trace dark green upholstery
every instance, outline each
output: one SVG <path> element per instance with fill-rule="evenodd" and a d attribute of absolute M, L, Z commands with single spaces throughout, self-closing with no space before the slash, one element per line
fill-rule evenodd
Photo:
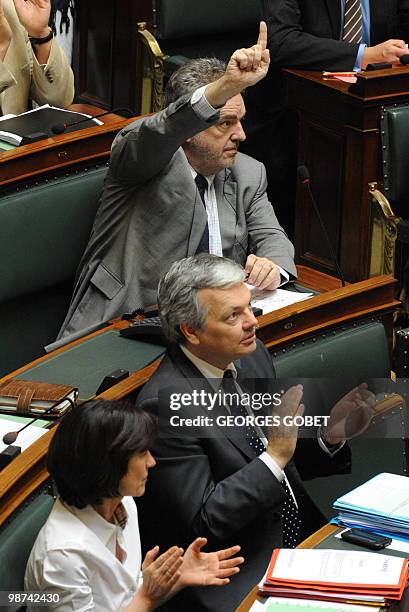
<path fill-rule="evenodd" d="M 173 71 L 188 59 L 196 57 L 213 56 L 227 60 L 235 49 L 253 45 L 256 40 L 261 11 L 261 0 L 209 0 L 205 2 L 192 2 L 192 0 L 156 0 L 156 26 L 155 35 L 159 42 L 162 50 L 165 55 L 169 56 L 164 65 L 165 74 L 169 76 Z"/>
<path fill-rule="evenodd" d="M 409 259 L 409 180 L 408 176 L 409 160 L 409 102 L 398 105 L 381 107 L 380 129 L 382 146 L 382 177 L 384 193 L 391 205 L 394 215 L 400 218 L 396 228 L 397 234 L 395 245 L 395 264 L 394 275 L 398 280 L 398 295 L 403 287 L 406 295 L 408 291 L 408 282 L 406 266 Z"/>
<path fill-rule="evenodd" d="M 334 330 L 301 342 L 283 350 L 271 353 L 277 377 L 282 378 L 297 376 L 307 378 L 346 378 L 350 377 L 363 378 L 389 378 L 391 368 L 388 345 L 384 326 L 379 322 L 368 322 Z"/>
<path fill-rule="evenodd" d="M 409 162 L 409 103 L 381 108 L 381 126 L 383 173 L 384 192 L 396 214 L 405 218 L 408 218 L 409 186 L 408 174 Z"/>
<path fill-rule="evenodd" d="M 0 376 L 44 354 L 42 347 L 54 340 L 67 310 L 73 287 L 73 281 L 78 264 L 87 243 L 98 203 L 107 166 L 103 165 L 87 170 L 83 170 L 9 191 L 0 198 L 0 316 Z"/>
<path fill-rule="evenodd" d="M 54 498 L 43 492 L 28 500 L 23 507 L 19 508 L 0 529 L 0 591 L 23 590 L 25 568 L 31 550 L 39 531 L 44 524 L 54 503 Z"/>

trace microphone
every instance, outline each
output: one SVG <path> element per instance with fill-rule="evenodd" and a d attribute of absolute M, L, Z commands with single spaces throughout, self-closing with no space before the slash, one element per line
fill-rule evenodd
<path fill-rule="evenodd" d="M 16 431 L 12 431 L 8 432 L 4 435 L 2 440 L 5 445 L 12 445 L 16 440 L 19 434 L 30 425 L 37 421 L 41 419 L 46 415 L 53 411 L 53 409 L 64 401 L 69 401 L 72 410 L 74 407 L 74 400 L 67 396 L 67 397 L 57 401 L 51 405 L 48 409 L 43 412 L 39 416 L 34 418 L 23 426 L 22 428 Z M 76 390 L 75 399 L 77 398 L 78 394 L 78 390 Z"/>
<path fill-rule="evenodd" d="M 400 63 L 404 65 L 408 65 L 409 63 L 409 54 L 406 54 L 400 57 Z"/>
<path fill-rule="evenodd" d="M 134 116 L 134 112 L 130 109 L 126 107 L 120 107 L 98 114 L 94 116 L 87 117 L 77 121 L 69 123 L 57 123 L 51 126 L 52 133 L 57 135 L 65 132 L 68 127 L 75 126 L 88 121 L 102 117 L 108 114 L 120 112 L 124 112 L 129 113 L 129 117 Z"/>
<path fill-rule="evenodd" d="M 315 212 L 319 221 L 320 225 L 329 249 L 331 257 L 334 263 L 340 279 L 343 287 L 346 285 L 344 277 L 340 267 L 330 239 L 327 232 L 326 228 L 311 189 L 310 182 L 310 176 L 308 168 L 305 166 L 299 166 L 297 169 L 297 174 L 298 178 L 301 183 L 307 190 Z"/>

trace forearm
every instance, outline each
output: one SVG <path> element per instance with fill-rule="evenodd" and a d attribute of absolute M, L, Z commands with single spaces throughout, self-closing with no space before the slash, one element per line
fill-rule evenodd
<path fill-rule="evenodd" d="M 136 121 L 122 131 L 115 140 L 112 148 L 110 170 L 116 179 L 134 184 L 144 182 L 155 176 L 169 163 L 173 156 L 187 139 L 210 126 L 212 122 L 204 121 L 195 113 L 190 102 L 191 96 L 185 96 L 162 111 L 141 121 Z M 215 112 L 214 122 L 218 116 Z"/>
<path fill-rule="evenodd" d="M 294 248 L 280 224 L 275 214 L 273 207 L 266 194 L 267 184 L 264 167 L 259 163 L 259 183 L 251 199 L 251 201 L 246 211 L 246 224 L 249 237 L 249 242 L 248 255 L 253 254 L 259 257 L 264 257 L 272 261 L 283 269 L 293 277 L 297 276 L 296 268 L 294 262 Z M 256 172 L 251 173 L 256 177 Z"/>
<path fill-rule="evenodd" d="M 47 103 L 64 108 L 67 108 L 72 102 L 74 94 L 74 80 L 73 73 L 64 52 L 58 45 L 55 39 L 54 39 L 43 45 L 33 45 L 33 67 L 31 89 L 31 97 L 40 105 Z M 44 47 L 49 47 L 48 58 L 36 56 L 36 47 Z"/>
<path fill-rule="evenodd" d="M 157 607 L 153 602 L 146 594 L 143 590 L 143 586 L 141 586 L 132 600 L 126 607 L 122 609 L 122 612 L 150 612 Z"/>

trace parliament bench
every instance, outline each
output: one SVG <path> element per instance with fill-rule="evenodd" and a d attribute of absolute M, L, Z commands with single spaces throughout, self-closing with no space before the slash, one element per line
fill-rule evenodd
<path fill-rule="evenodd" d="M 3 189 L 0 199 L 0 276 L 2 280 L 0 288 L 0 377 L 44 354 L 43 347 L 55 339 L 67 311 L 71 296 L 76 269 L 87 243 L 97 208 L 107 168 L 105 162 L 95 166 L 73 169 L 53 177 L 46 177 L 25 183 L 21 181 L 7 189 Z"/>

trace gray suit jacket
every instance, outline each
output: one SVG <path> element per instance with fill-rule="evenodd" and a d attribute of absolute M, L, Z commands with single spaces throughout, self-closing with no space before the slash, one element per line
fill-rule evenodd
<path fill-rule="evenodd" d="M 174 262 L 196 252 L 207 221 L 206 214 L 181 145 L 191 136 L 210 127 L 218 118 L 218 112 L 207 122 L 197 116 L 190 103 L 190 96 L 186 96 L 154 116 L 135 121 L 119 134 L 113 146 L 110 166 L 89 243 L 79 267 L 72 303 L 60 333 L 61 337 L 134 309 L 155 303 L 158 281 Z M 218 172 L 214 182 L 217 200 L 223 250 L 225 256 L 243 264 L 250 253 L 269 258 L 292 275 L 296 274 L 293 258 L 293 247 L 279 223 L 266 194 L 266 181 L 264 165 L 251 158 L 238 153 L 234 168 Z"/>

